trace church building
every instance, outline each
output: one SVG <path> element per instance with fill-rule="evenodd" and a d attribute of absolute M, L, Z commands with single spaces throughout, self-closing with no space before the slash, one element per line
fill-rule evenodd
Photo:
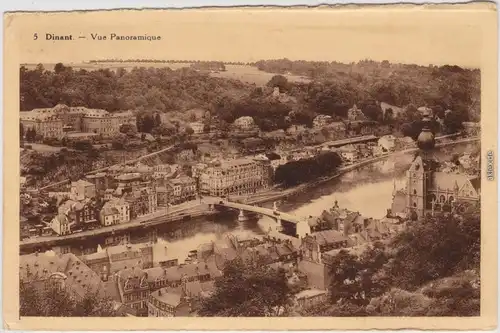
<path fill-rule="evenodd" d="M 430 122 L 429 113 L 425 111 L 423 120 L 424 124 L 422 131 L 418 137 L 417 142 L 419 149 L 418 155 L 413 161 L 406 173 L 406 188 L 403 190 L 395 191 L 391 210 L 393 214 L 404 213 L 412 219 L 416 220 L 423 217 L 427 214 L 441 211 L 448 212 L 454 211 L 461 212 L 465 211 L 468 207 L 472 207 L 478 205 L 480 200 L 480 177 L 471 177 L 465 174 L 457 173 L 447 173 L 440 170 L 440 163 L 434 156 L 435 139 L 429 125 Z"/>

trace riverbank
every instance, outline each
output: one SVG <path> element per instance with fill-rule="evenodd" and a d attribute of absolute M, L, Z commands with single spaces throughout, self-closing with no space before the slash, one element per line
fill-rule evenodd
<path fill-rule="evenodd" d="M 394 156 L 412 153 L 417 151 L 419 149 L 415 147 L 399 151 L 384 154 L 344 167 L 338 169 L 338 172 L 333 175 L 321 178 L 313 182 L 298 185 L 287 189 L 279 190 L 274 193 L 270 193 L 264 198 L 254 199 L 250 199 L 246 201 L 249 204 L 262 204 L 277 200 L 281 200 L 299 194 L 333 180 L 346 173 L 362 167 L 382 160 Z M 454 141 L 436 144 L 436 148 L 440 148 L 452 145 L 465 143 L 469 143 L 480 140 L 480 138 L 467 138 Z"/>
<path fill-rule="evenodd" d="M 125 224 L 123 224 L 96 229 L 63 236 L 58 236 L 40 237 L 24 240 L 20 242 L 21 251 L 27 251 L 42 246 L 48 246 L 69 243 L 76 240 L 83 240 L 98 236 L 105 236 L 127 231 L 127 232 L 142 228 L 147 228 L 162 224 L 174 222 L 185 221 L 198 217 L 217 214 L 210 210 L 207 202 L 203 202 L 198 199 L 184 203 L 174 207 L 160 210 L 152 214 L 135 219 Z M 319 179 L 313 182 L 286 189 L 274 188 L 267 191 L 254 194 L 250 197 L 244 196 L 231 196 L 231 200 L 241 200 L 248 204 L 262 204 L 285 199 L 312 189 L 337 178 L 346 173 L 362 167 L 382 160 L 390 157 L 415 152 L 419 148 L 411 148 L 404 150 L 385 154 L 378 156 L 341 168 L 333 175 Z M 438 144 L 435 146 L 438 148 L 457 144 L 473 142 L 479 140 L 479 138 L 469 138 Z"/>

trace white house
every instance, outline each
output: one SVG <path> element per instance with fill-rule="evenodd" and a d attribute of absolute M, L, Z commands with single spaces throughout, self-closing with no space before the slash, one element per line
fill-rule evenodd
<path fill-rule="evenodd" d="M 358 157 L 358 150 L 351 144 L 349 145 L 343 146 L 338 149 L 338 151 L 343 159 L 346 161 L 351 162 L 355 161 Z"/>
<path fill-rule="evenodd" d="M 233 125 L 243 130 L 249 130 L 254 128 L 255 127 L 255 123 L 252 117 L 248 116 L 244 116 L 239 118 L 234 121 Z"/>
<path fill-rule="evenodd" d="M 378 141 L 378 146 L 382 151 L 387 152 L 393 151 L 395 147 L 395 143 L 396 139 L 393 135 L 384 135 L 386 136 L 382 136 Z"/>
<path fill-rule="evenodd" d="M 193 123 L 189 123 L 189 127 L 193 128 L 194 134 L 199 134 L 203 133 L 204 128 L 204 124 L 201 122 L 191 122 Z"/>
<path fill-rule="evenodd" d="M 118 210 L 110 205 L 105 204 L 100 213 L 101 220 L 101 224 L 104 226 L 109 226 L 119 224 L 120 218 L 120 214 Z"/>
<path fill-rule="evenodd" d="M 319 129 L 324 127 L 333 122 L 333 118 L 331 116 L 327 115 L 319 115 L 315 117 L 313 121 L 313 127 Z"/>

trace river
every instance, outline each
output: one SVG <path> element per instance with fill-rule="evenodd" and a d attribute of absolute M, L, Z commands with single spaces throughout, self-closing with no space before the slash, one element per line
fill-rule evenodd
<path fill-rule="evenodd" d="M 347 173 L 310 191 L 295 196 L 279 204 L 279 210 L 284 211 L 301 216 L 318 215 L 324 210 L 331 208 L 336 200 L 341 208 L 346 208 L 352 211 L 357 211 L 366 217 L 382 218 L 386 213 L 392 202 L 392 195 L 395 183 L 398 189 L 404 187 L 405 172 L 413 159 L 413 153 L 393 156 L 383 161 L 377 162 Z M 171 225 L 167 225 L 158 231 L 159 242 L 164 242 L 168 249 L 168 253 L 182 261 L 191 249 L 196 249 L 200 244 L 218 240 L 228 233 L 245 236 L 262 235 L 270 229 L 276 227 L 276 223 L 272 218 L 264 217 L 257 220 L 242 222 L 237 222 L 236 216 L 229 217 L 225 216 L 212 220 L 202 219 L 190 222 L 187 228 L 181 228 Z M 450 159 L 453 154 L 469 150 L 477 144 L 460 144 L 455 146 L 442 149 L 436 152 L 436 157 L 441 161 Z M 272 202 L 264 206 L 272 207 Z"/>
<path fill-rule="evenodd" d="M 302 216 L 319 215 L 324 210 L 331 208 L 336 200 L 341 208 L 346 208 L 352 211 L 357 211 L 366 217 L 383 218 L 391 204 L 394 185 L 398 188 L 404 187 L 404 175 L 413 158 L 413 154 L 399 154 L 344 174 L 339 177 L 306 192 L 298 194 L 278 204 L 279 210 Z M 155 227 L 159 243 L 166 245 L 169 258 L 177 258 L 182 262 L 187 256 L 189 251 L 195 249 L 201 244 L 219 240 L 227 233 L 246 236 L 262 235 L 277 226 L 276 222 L 271 218 L 267 217 L 241 222 L 237 221 L 236 213 L 228 215 L 195 219 L 177 223 L 170 223 Z M 477 144 L 460 144 L 441 149 L 436 154 L 440 160 L 449 160 L 453 154 L 469 150 Z M 78 244 L 73 244 L 72 252 L 78 253 L 83 250 L 92 252 L 96 250 L 98 245 L 104 246 L 104 238 L 97 238 Z M 150 230 L 136 230 L 130 236 L 131 242 L 135 243 L 147 241 Z M 272 202 L 263 206 L 272 207 Z"/>

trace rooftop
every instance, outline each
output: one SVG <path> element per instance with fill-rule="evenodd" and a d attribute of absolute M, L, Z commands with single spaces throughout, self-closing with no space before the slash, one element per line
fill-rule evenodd
<path fill-rule="evenodd" d="M 169 292 L 167 288 L 163 288 L 151 293 L 151 296 L 155 298 L 159 301 L 163 303 L 167 304 L 173 307 L 177 307 L 181 302 L 181 295 L 178 293 L 170 291 Z"/>
<path fill-rule="evenodd" d="M 326 294 L 327 292 L 326 290 L 316 289 L 307 289 L 295 294 L 295 298 L 300 299 L 309 298 L 317 296 Z"/>

